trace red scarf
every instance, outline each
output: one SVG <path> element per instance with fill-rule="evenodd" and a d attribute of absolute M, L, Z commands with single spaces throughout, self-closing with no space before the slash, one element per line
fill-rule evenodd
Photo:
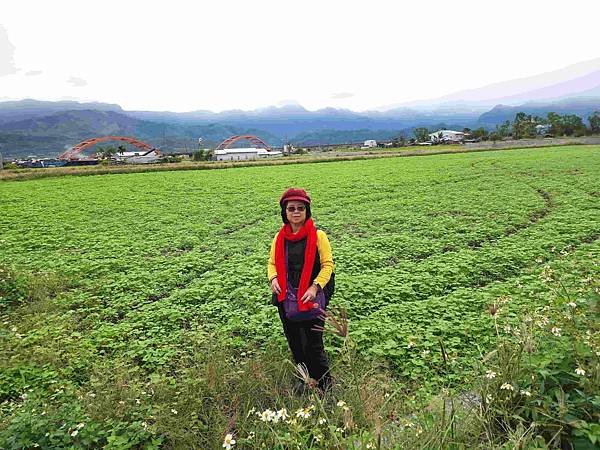
<path fill-rule="evenodd" d="M 295 242 L 300 240 L 306 238 L 306 243 L 303 266 L 298 291 L 298 311 L 308 311 L 312 309 L 312 302 L 304 303 L 300 300 L 310 285 L 312 272 L 316 255 L 317 243 L 317 231 L 311 218 L 308 218 L 305 222 L 301 229 L 294 235 L 289 224 L 284 224 L 278 234 L 276 242 L 275 253 L 275 264 L 277 272 L 277 276 L 281 291 L 278 296 L 278 301 L 281 302 L 286 298 L 287 278 L 287 262 L 285 256 L 285 241 L 290 241 Z"/>

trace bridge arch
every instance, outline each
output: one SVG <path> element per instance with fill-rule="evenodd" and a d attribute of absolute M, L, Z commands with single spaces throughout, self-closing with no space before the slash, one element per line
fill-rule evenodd
<path fill-rule="evenodd" d="M 217 146 L 215 150 L 222 150 L 228 148 L 236 142 L 240 140 L 245 139 L 249 141 L 254 145 L 260 148 L 263 148 L 270 152 L 271 147 L 262 140 L 256 136 L 252 135 L 235 135 L 228 138 L 223 141 Z"/>
<path fill-rule="evenodd" d="M 148 152 L 156 149 L 150 145 L 144 142 L 134 138 L 122 136 L 104 136 L 88 139 L 83 141 L 74 146 L 70 149 L 61 154 L 58 158 L 62 160 L 67 160 L 78 159 L 82 152 L 98 143 L 108 141 L 121 141 L 132 145 L 144 151 Z"/>

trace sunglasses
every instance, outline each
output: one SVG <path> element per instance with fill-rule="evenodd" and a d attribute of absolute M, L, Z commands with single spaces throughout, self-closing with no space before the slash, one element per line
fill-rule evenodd
<path fill-rule="evenodd" d="M 301 212 L 305 211 L 306 207 L 302 205 L 303 206 L 299 206 L 295 207 L 293 206 L 289 206 L 285 209 L 289 212 L 294 212 L 296 211 Z"/>

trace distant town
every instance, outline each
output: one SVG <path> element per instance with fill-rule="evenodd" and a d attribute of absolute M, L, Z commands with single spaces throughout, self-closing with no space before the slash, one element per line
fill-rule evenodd
<path fill-rule="evenodd" d="M 402 136 L 386 140 L 369 139 L 358 142 L 348 142 L 308 145 L 295 145 L 289 142 L 280 147 L 271 147 L 259 136 L 247 134 L 230 136 L 212 148 L 203 146 L 203 138 L 198 138 L 198 149 L 183 152 L 157 148 L 131 136 L 99 136 L 82 141 L 62 153 L 56 158 L 39 158 L 33 155 L 3 161 L 0 155 L 0 167 L 5 169 L 16 168 L 42 168 L 67 166 L 170 163 L 177 163 L 185 160 L 198 161 L 233 161 L 276 158 L 318 152 L 370 150 L 413 146 L 462 145 L 490 141 L 494 143 L 500 141 L 528 139 L 545 139 L 559 137 L 580 137 L 600 134 L 600 111 L 596 111 L 588 117 L 588 126 L 580 116 L 573 114 L 562 115 L 552 112 L 543 117 L 527 114 L 523 112 L 517 113 L 513 121 L 508 120 L 491 130 L 481 127 L 476 129 L 464 128 L 460 130 L 417 127 L 413 129 L 413 136 L 409 138 Z"/>

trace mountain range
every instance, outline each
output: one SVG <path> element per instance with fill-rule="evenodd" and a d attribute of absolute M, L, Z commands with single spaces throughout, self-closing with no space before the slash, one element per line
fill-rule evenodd
<path fill-rule="evenodd" d="M 489 129 L 507 120 L 513 120 L 518 111 L 543 116 L 551 111 L 561 114 L 577 114 L 587 121 L 587 117 L 600 108 L 600 57 L 552 72 L 455 93 L 440 98 L 402 104 L 389 105 L 370 111 L 357 112 L 344 109 L 326 108 L 315 111 L 307 110 L 297 103 L 262 108 L 250 111 L 233 110 L 216 113 L 204 110 L 180 113 L 165 111 L 126 111 L 117 104 L 41 101 L 31 99 L 16 101 L 0 102 L 0 150 L 6 157 L 21 157 L 32 154 L 40 156 L 55 156 L 84 139 L 105 135 L 120 135 L 133 136 L 168 151 L 176 149 L 194 150 L 198 145 L 198 138 L 203 137 L 203 146 L 213 146 L 233 134 L 255 134 L 272 146 L 280 146 L 286 141 L 306 145 L 351 142 L 373 139 L 387 140 L 400 135 L 410 137 L 415 127 L 463 129 L 482 126 Z"/>

